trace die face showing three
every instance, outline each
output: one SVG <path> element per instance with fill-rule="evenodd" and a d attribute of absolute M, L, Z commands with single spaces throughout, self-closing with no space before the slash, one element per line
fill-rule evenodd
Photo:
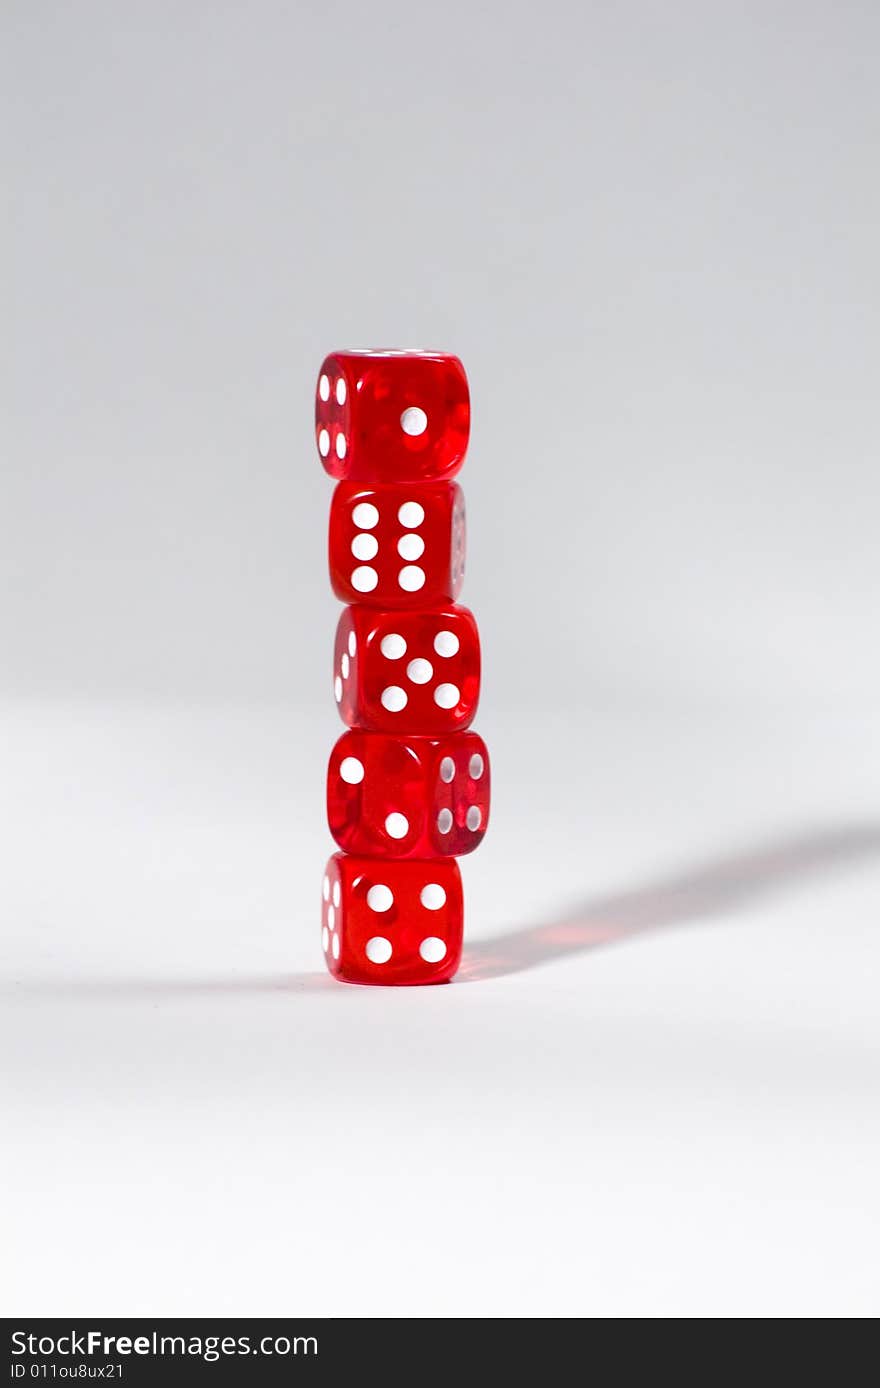
<path fill-rule="evenodd" d="M 331 832 L 339 846 L 348 853 L 392 859 L 461 857 L 478 847 L 487 829 L 490 799 L 490 766 L 485 742 L 474 732 L 459 732 L 436 738 L 406 733 L 391 735 L 354 729 L 343 734 L 331 753 L 327 781 L 327 814 Z"/>
<path fill-rule="evenodd" d="M 480 644 L 476 622 L 467 608 L 446 606 L 416 611 L 387 611 L 357 606 L 345 608 L 338 625 L 334 653 L 334 693 L 342 719 L 348 726 L 389 733 L 444 734 L 466 729 L 476 714 L 480 685 Z"/>
<path fill-rule="evenodd" d="M 338 479 L 381 482 L 417 482 L 452 478 L 462 465 L 469 437 L 469 393 L 465 373 L 457 356 L 439 353 L 370 350 L 361 352 L 345 351 L 330 354 L 321 366 L 316 391 L 315 431 L 319 455 L 327 473 Z"/>
<path fill-rule="evenodd" d="M 462 490 L 454 483 L 397 485 L 387 484 L 367 485 L 344 481 L 337 485 L 331 503 L 329 534 L 329 561 L 331 584 L 335 595 L 344 602 L 387 608 L 420 608 L 455 601 L 461 589 L 464 573 L 465 539 L 465 511 Z"/>
<path fill-rule="evenodd" d="M 322 945 L 329 972 L 348 982 L 386 984 L 427 984 L 445 982 L 458 968 L 462 948 L 463 902 L 460 872 L 454 860 L 394 862 L 334 853 L 327 865 L 322 888 Z"/>

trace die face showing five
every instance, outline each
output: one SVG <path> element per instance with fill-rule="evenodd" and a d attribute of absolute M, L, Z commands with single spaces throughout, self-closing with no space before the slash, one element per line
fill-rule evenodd
<path fill-rule="evenodd" d="M 449 479 L 461 468 L 468 442 L 470 409 L 467 380 L 460 360 L 453 355 L 429 352 L 374 351 L 331 353 L 321 366 L 316 391 L 315 429 L 319 455 L 327 472 L 336 479 L 405 483 Z"/>
<path fill-rule="evenodd" d="M 467 608 L 446 606 L 416 611 L 384 611 L 356 606 L 345 608 L 338 625 L 334 653 L 334 694 L 344 723 L 379 732 L 437 734 L 460 731 L 468 727 L 476 713 L 480 684 L 480 645 L 476 621 Z"/>
<path fill-rule="evenodd" d="M 445 982 L 456 972 L 462 951 L 463 903 L 460 873 L 454 860 L 391 862 L 338 853 L 329 859 L 322 886 L 322 946 L 329 971 L 336 977 L 350 982 L 380 984 L 425 984 Z"/>
<path fill-rule="evenodd" d="M 472 731 L 437 737 L 402 734 L 396 736 L 356 729 L 344 733 L 331 753 L 327 781 L 327 815 L 332 835 L 345 852 L 390 859 L 461 857 L 478 847 L 487 829 L 490 798 L 490 771 L 488 753 L 483 740 Z"/>
<path fill-rule="evenodd" d="M 344 481 L 336 486 L 331 505 L 329 533 L 329 561 L 331 584 L 335 595 L 344 602 L 390 609 L 418 609 L 455 601 L 461 589 L 464 573 L 465 539 L 465 511 L 462 491 L 454 482 L 404 486 L 387 484 L 367 485 Z"/>

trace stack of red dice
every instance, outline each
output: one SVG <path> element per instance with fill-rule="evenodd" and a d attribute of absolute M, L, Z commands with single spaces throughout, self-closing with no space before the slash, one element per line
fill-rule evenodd
<path fill-rule="evenodd" d="M 351 982 L 396 985 L 438 983 L 451 979 L 460 962 L 463 927 L 462 885 L 456 858 L 475 849 L 486 831 L 489 809 L 489 758 L 481 737 L 467 730 L 476 712 L 480 685 L 480 639 L 473 614 L 456 604 L 464 573 L 465 515 L 462 491 L 452 479 L 463 464 L 469 433 L 469 391 L 463 367 L 455 356 L 428 351 L 342 351 L 329 355 L 320 369 L 316 401 L 316 442 L 325 470 L 338 481 L 330 507 L 329 556 L 332 590 L 346 605 L 336 632 L 333 693 L 347 730 L 334 747 L 328 769 L 327 802 L 330 830 L 342 850 L 331 857 L 323 880 L 322 941 L 328 968 L 335 977 Z"/>

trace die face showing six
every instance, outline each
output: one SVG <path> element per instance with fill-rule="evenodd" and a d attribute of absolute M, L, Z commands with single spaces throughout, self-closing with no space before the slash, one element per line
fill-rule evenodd
<path fill-rule="evenodd" d="M 329 860 L 322 885 L 321 941 L 327 965 L 333 976 L 350 982 L 390 985 L 414 985 L 446 982 L 456 971 L 462 950 L 463 902 L 460 872 L 454 860 L 392 862 L 335 853 Z"/>
<path fill-rule="evenodd" d="M 436 738 L 411 734 L 390 735 L 354 729 L 343 734 L 331 753 L 327 781 L 327 815 L 332 835 L 345 852 L 389 859 L 438 858 L 463 856 L 478 847 L 487 829 L 490 798 L 490 771 L 488 753 L 483 740 L 474 732 L 459 732 Z"/>
<path fill-rule="evenodd" d="M 462 465 L 469 437 L 469 393 L 462 363 L 453 355 L 430 352 L 344 351 L 329 355 L 321 366 L 316 391 L 315 429 L 319 455 L 327 472 L 335 478 L 362 481 L 408 483 L 452 478 Z"/>
<path fill-rule="evenodd" d="M 465 539 L 465 511 L 462 491 L 455 483 L 437 483 L 406 486 L 385 484 L 369 486 L 347 481 L 337 484 L 331 504 L 329 532 L 329 561 L 331 584 L 335 595 L 344 602 L 388 609 L 418 609 L 455 601 L 461 589 L 464 573 Z"/>
<path fill-rule="evenodd" d="M 404 731 L 418 734 L 443 734 L 467 729 L 476 713 L 480 684 L 480 645 L 476 621 L 468 609 L 449 605 L 417 611 L 385 611 L 361 607 L 346 607 L 338 624 L 334 655 L 334 693 L 342 719 L 347 725 L 382 732 Z"/>

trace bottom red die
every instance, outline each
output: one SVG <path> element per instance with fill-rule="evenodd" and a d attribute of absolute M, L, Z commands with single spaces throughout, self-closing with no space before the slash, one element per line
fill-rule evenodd
<path fill-rule="evenodd" d="M 322 943 L 327 965 L 333 976 L 348 982 L 390 985 L 418 985 L 445 982 L 453 976 L 460 961 L 463 930 L 463 898 L 460 871 L 455 860 L 382 860 L 336 853 L 329 860 L 322 884 Z"/>

